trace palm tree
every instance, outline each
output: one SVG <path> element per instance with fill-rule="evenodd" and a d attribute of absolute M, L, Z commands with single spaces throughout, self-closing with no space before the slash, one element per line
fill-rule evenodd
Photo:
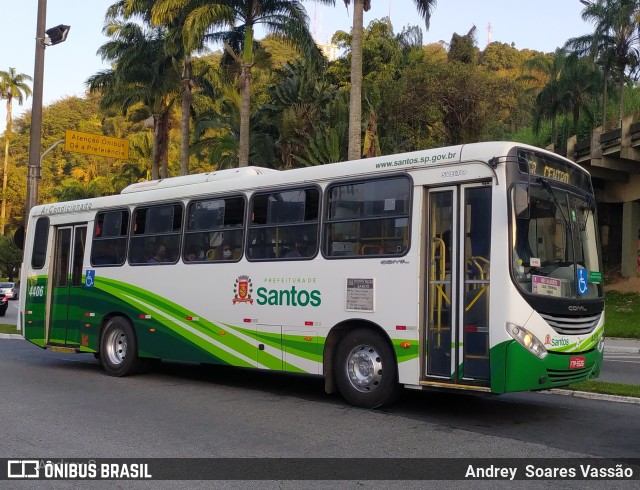
<path fill-rule="evenodd" d="M 31 90 L 29 86 L 26 82 L 33 78 L 25 74 L 17 74 L 15 68 L 10 67 L 8 71 L 0 71 L 0 97 L 6 100 L 6 109 L 7 107 L 5 138 L 5 151 L 3 169 L 2 194 L 2 201 L 0 215 L 0 235 L 4 235 L 6 220 L 6 200 L 7 176 L 9 153 L 9 147 L 12 136 L 12 103 L 14 99 L 21 105 L 31 94 Z"/>
<path fill-rule="evenodd" d="M 349 160 L 359 159 L 361 155 L 362 121 L 362 52 L 363 22 L 363 12 L 371 9 L 371 0 L 353 0 L 353 17 L 351 56 L 351 79 L 349 129 L 349 143 L 348 156 Z M 431 12 L 436 7 L 436 0 L 414 0 L 418 12 L 425 21 L 426 28 L 429 28 Z M 347 7 L 351 4 L 352 0 L 343 0 Z"/>
<path fill-rule="evenodd" d="M 103 96 L 101 102 L 102 108 L 119 107 L 125 112 L 134 107 L 133 117 L 143 120 L 151 117 L 153 121 L 154 135 L 151 168 L 152 179 L 164 178 L 168 177 L 168 139 L 170 110 L 173 104 L 175 95 L 178 91 L 180 76 L 173 59 L 167 48 L 168 31 L 165 27 L 146 28 L 138 22 L 125 22 L 131 14 L 122 8 L 126 5 L 126 0 L 110 7 L 106 16 L 107 22 L 103 32 L 113 39 L 99 48 L 98 52 L 104 60 L 110 61 L 114 68 L 97 73 L 87 80 L 90 92 L 101 92 Z"/>
<path fill-rule="evenodd" d="M 637 0 L 597 0 L 587 4 L 583 10 L 582 15 L 583 20 L 595 22 L 594 33 L 567 40 L 566 46 L 579 56 L 587 55 L 603 67 L 604 75 L 603 119 L 602 126 L 606 131 L 607 82 L 611 76 L 619 85 L 619 127 L 623 116 L 623 101 L 624 85 L 630 78 L 630 74 L 637 73 L 640 62 L 640 7 Z"/>
<path fill-rule="evenodd" d="M 169 47 L 177 63 L 182 65 L 181 70 L 181 133 L 180 174 L 186 176 L 189 172 L 188 165 L 189 155 L 190 119 L 193 99 L 192 90 L 194 86 L 192 62 L 193 53 L 204 50 L 204 37 L 194 36 L 186 24 L 189 14 L 193 13 L 199 16 L 205 14 L 209 20 L 211 27 L 221 27 L 234 21 L 232 10 L 225 6 L 214 4 L 207 0 L 158 0 L 153 3 L 151 10 L 151 20 L 154 25 L 162 25 L 168 28 L 170 43 Z M 128 4 L 140 3 L 144 4 L 150 0 L 127 0 Z"/>
<path fill-rule="evenodd" d="M 529 70 L 531 74 L 521 77 L 522 80 L 531 81 L 538 81 L 542 78 L 544 85 L 536 95 L 536 106 L 533 123 L 534 131 L 537 135 L 539 131 L 542 120 L 547 118 L 551 123 L 551 144 L 557 144 L 557 126 L 556 121 L 557 117 L 563 110 L 563 86 L 560 81 L 564 71 L 567 60 L 567 56 L 566 51 L 562 48 L 558 48 L 552 56 L 546 55 L 535 57 L 530 59 L 525 62 L 524 66 Z"/>
<path fill-rule="evenodd" d="M 312 62 L 319 63 L 323 61 L 322 55 L 312 38 L 308 25 L 308 17 L 299 0 L 219 0 L 215 2 L 207 2 L 203 0 L 199 8 L 192 11 L 187 15 L 184 27 L 194 40 L 189 45 L 194 46 L 200 38 L 206 43 L 211 42 L 220 43 L 224 46 L 225 58 L 233 60 L 239 68 L 238 87 L 241 95 L 240 126 L 238 149 L 239 167 L 248 166 L 250 146 L 250 115 L 251 71 L 255 61 L 254 56 L 256 44 L 255 37 L 255 26 L 263 25 L 267 33 L 295 46 Z M 229 12 L 224 12 L 221 8 L 230 9 L 231 19 L 226 18 Z M 319 0 L 332 5 L 336 0 Z M 217 30 L 224 26 L 228 30 Z M 188 0 L 175 0 L 184 3 Z M 212 9 L 218 9 L 213 14 Z"/>
<path fill-rule="evenodd" d="M 566 101 L 566 106 L 567 110 L 571 111 L 573 118 L 573 135 L 578 133 L 578 126 L 583 107 L 591 100 L 597 96 L 602 85 L 602 74 L 598 67 L 591 61 L 584 58 L 568 57 L 566 67 L 560 80 L 562 87 L 562 92 Z"/>

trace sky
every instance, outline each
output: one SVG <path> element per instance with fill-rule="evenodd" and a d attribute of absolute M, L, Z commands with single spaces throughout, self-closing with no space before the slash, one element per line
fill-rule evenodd
<path fill-rule="evenodd" d="M 372 0 L 372 9 L 364 14 L 365 27 L 372 20 L 390 16 L 395 32 L 400 32 L 405 25 L 417 25 L 423 28 L 423 44 L 441 41 L 450 42 L 453 33 L 466 34 L 475 24 L 477 45 L 481 49 L 485 48 L 488 40 L 512 44 L 518 49 L 532 49 L 545 52 L 551 52 L 563 45 L 567 39 L 592 32 L 592 26 L 582 21 L 580 14 L 584 7 L 579 0 L 437 0 L 428 32 L 418 13 L 413 0 Z M 67 40 L 63 43 L 46 48 L 43 90 L 44 106 L 68 96 L 82 96 L 86 91 L 85 83 L 88 77 L 109 67 L 96 54 L 98 48 L 108 40 L 102 33 L 105 11 L 115 0 L 0 0 L 0 8 L 4 19 L 0 33 L 0 70 L 7 71 L 12 66 L 17 72 L 33 76 L 38 1 L 45 1 L 47 5 L 47 29 L 62 24 L 71 26 Z M 353 19 L 352 6 L 347 10 L 342 0 L 336 0 L 335 7 L 324 6 L 311 0 L 302 0 L 310 19 L 310 27 L 318 43 L 327 43 L 336 30 L 350 31 Z M 21 107 L 14 101 L 13 118 L 18 117 L 31 107 L 32 98 L 28 98 Z M 5 129 L 6 103 L 0 101 L 0 133 Z"/>

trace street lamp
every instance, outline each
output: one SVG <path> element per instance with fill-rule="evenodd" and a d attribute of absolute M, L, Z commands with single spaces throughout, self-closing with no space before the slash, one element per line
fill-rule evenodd
<path fill-rule="evenodd" d="M 62 25 L 62 24 L 52 28 L 45 31 L 46 37 L 44 41 L 45 45 L 52 46 L 64 42 L 66 39 L 70 29 L 70 26 Z"/>
<path fill-rule="evenodd" d="M 44 53 L 45 47 L 61 43 L 66 39 L 71 26 L 60 25 L 45 31 L 46 17 L 46 0 L 38 0 L 37 21 L 33 85 L 29 156 L 27 189 L 26 194 L 24 226 L 27 226 L 30 211 L 38 202 L 38 187 L 41 171 L 41 159 L 40 155 L 41 143 L 42 119 L 43 80 L 44 68 Z"/>

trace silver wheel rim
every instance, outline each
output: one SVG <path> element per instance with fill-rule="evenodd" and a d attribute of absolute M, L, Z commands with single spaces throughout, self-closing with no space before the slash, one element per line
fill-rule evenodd
<path fill-rule="evenodd" d="M 369 345 L 360 345 L 351 350 L 347 358 L 346 367 L 348 378 L 352 386 L 358 391 L 364 393 L 369 393 L 374 391 L 380 384 L 383 372 L 382 358 L 375 348 Z"/>
<path fill-rule="evenodd" d="M 119 365 L 125 360 L 127 352 L 127 339 L 123 330 L 119 328 L 115 328 L 109 333 L 105 343 L 106 356 L 110 363 L 115 366 Z"/>

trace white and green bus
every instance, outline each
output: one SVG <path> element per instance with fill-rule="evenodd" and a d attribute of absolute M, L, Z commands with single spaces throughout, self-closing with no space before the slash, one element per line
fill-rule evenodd
<path fill-rule="evenodd" d="M 589 174 L 573 162 L 535 147 L 505 141 L 455 146 L 285 171 L 248 167 L 132 184 L 118 195 L 37 206 L 31 210 L 26 234 L 19 322 L 26 339 L 43 348 L 72 353 L 94 353 L 109 375 L 124 376 L 137 372 L 143 364 L 161 359 L 323 375 L 327 392 L 339 391 L 350 404 L 373 408 L 392 401 L 401 388 L 476 391 L 496 394 L 557 387 L 599 376 L 603 356 L 604 300 L 594 194 Z"/>

